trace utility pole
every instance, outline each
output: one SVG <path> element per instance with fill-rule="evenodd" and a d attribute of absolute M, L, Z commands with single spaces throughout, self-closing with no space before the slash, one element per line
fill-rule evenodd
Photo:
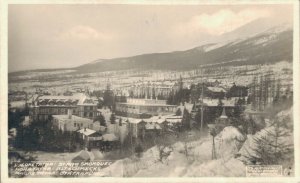
<path fill-rule="evenodd" d="M 203 101 L 203 97 L 204 91 L 203 93 L 204 88 L 203 85 L 204 85 L 202 80 L 202 84 L 201 97 L 201 124 L 200 129 L 202 133 L 203 131 L 203 112 L 204 108 L 203 103 L 204 105 Z"/>
<path fill-rule="evenodd" d="M 210 133 L 210 134 L 212 137 L 213 142 L 212 143 L 212 160 L 217 158 L 216 156 L 215 141 L 215 136 L 217 135 L 216 128 L 215 124 L 210 124 L 208 125 Z"/>
<path fill-rule="evenodd" d="M 213 143 L 212 147 L 213 145 L 212 150 L 212 160 L 216 159 L 216 155 L 215 144 L 215 139 L 214 141 L 215 137 L 214 135 L 213 138 Z"/>
<path fill-rule="evenodd" d="M 253 89 L 252 94 L 252 99 L 253 97 L 252 106 L 252 110 L 256 110 L 257 108 L 257 94 L 256 90 L 257 78 L 255 75 L 253 79 L 253 82 L 252 91 Z"/>

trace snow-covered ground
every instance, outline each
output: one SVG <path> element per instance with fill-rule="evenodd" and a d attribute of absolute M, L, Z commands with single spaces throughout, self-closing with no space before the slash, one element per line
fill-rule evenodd
<path fill-rule="evenodd" d="M 12 108 L 25 108 L 25 100 L 21 101 L 11 101 L 10 103 Z"/>
<path fill-rule="evenodd" d="M 245 167 L 242 162 L 234 158 L 234 154 L 238 152 L 239 143 L 236 139 L 243 141 L 246 138 L 235 128 L 230 126 L 225 128 L 220 134 L 215 137 L 216 159 L 212 160 L 212 137 L 207 137 L 194 141 L 185 143 L 183 142 L 178 142 L 169 147 L 164 150 L 171 153 L 162 161 L 159 161 L 159 152 L 157 147 L 155 146 L 146 151 L 141 158 L 132 157 L 120 160 L 116 162 L 108 168 L 104 169 L 103 174 L 105 176 L 112 176 L 157 177 L 199 176 L 245 176 Z M 121 175 L 112 169 L 119 168 L 119 166 L 123 166 L 123 175 Z M 187 155 L 185 154 L 187 148 Z M 116 174 L 112 173 L 116 172 Z"/>
<path fill-rule="evenodd" d="M 66 161 L 70 162 L 78 153 L 79 152 L 75 152 L 67 153 L 69 152 L 63 153 L 57 153 L 38 151 L 34 151 L 36 152 L 30 152 L 30 155 L 36 158 L 38 162 L 39 161 Z"/>
<path fill-rule="evenodd" d="M 274 126 L 270 126 L 271 123 L 254 135 L 245 136 L 236 128 L 231 126 L 225 127 L 215 138 L 216 159 L 212 160 L 212 137 L 208 136 L 201 139 L 185 143 L 183 142 L 177 142 L 165 150 L 166 152 L 170 152 L 163 161 L 159 161 L 159 152 L 157 147 L 155 146 L 146 151 L 141 158 L 133 157 L 128 158 L 117 161 L 109 167 L 103 170 L 102 176 L 117 176 L 140 177 L 186 177 L 215 177 L 219 176 L 226 177 L 241 177 L 246 176 L 246 166 L 244 163 L 248 164 L 245 158 L 246 153 L 252 152 L 252 156 L 256 154 L 251 149 L 255 149 L 255 145 L 253 141 L 253 137 L 268 135 L 265 131 L 274 131 Z M 293 112 L 293 108 L 277 113 L 275 119 L 285 122 L 286 126 L 280 129 L 281 132 L 291 130 Z M 281 139 L 278 140 L 278 143 L 293 144 L 293 137 L 291 131 L 290 134 Z M 291 161 L 293 163 L 293 157 L 285 157 Z M 120 169 L 122 165 L 122 174 L 116 169 Z M 292 164 L 283 165 L 284 166 L 293 166 Z"/>

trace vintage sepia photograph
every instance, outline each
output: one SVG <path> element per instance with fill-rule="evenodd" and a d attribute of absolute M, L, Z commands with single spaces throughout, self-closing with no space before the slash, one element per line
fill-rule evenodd
<path fill-rule="evenodd" d="M 57 178 L 145 177 L 208 177 L 212 178 L 223 177 L 281 177 L 292 178 L 297 176 L 295 146 L 294 106 L 295 70 L 299 60 L 295 60 L 295 27 L 295 1 L 284 3 L 209 3 L 204 4 L 174 3 L 133 3 L 127 0 L 127 3 L 63 4 L 7 4 L 7 103 L 5 113 L 7 113 L 7 129 L 1 129 L 6 132 L 7 170 L 8 178 L 53 178 L 54 182 Z"/>

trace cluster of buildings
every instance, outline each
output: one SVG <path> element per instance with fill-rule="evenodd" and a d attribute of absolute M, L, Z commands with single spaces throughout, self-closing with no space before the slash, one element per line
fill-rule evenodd
<path fill-rule="evenodd" d="M 131 137 L 138 141 L 140 140 L 144 140 L 147 135 L 151 134 L 158 135 L 166 131 L 168 131 L 170 126 L 181 124 L 182 120 L 182 116 L 168 115 L 164 115 L 166 116 L 154 116 L 150 118 L 143 119 L 135 118 L 120 118 L 124 120 L 128 123 L 128 132 L 130 136 Z"/>
<path fill-rule="evenodd" d="M 149 82 L 151 81 L 146 82 L 142 82 L 132 85 L 128 88 L 129 96 L 133 98 L 142 98 L 157 99 L 155 98 L 162 99 L 166 99 L 169 97 L 170 93 L 178 91 L 180 87 L 182 87 L 183 81 L 182 83 L 182 79 L 176 82 L 166 81 L 161 81 Z"/>
<path fill-rule="evenodd" d="M 71 95 L 64 95 L 56 96 L 50 95 L 36 96 L 29 107 L 29 115 L 30 121 L 40 121 L 38 122 L 50 121 L 55 129 L 59 130 L 63 132 L 79 132 L 80 136 L 84 142 L 85 147 L 89 148 L 96 147 L 101 147 L 104 151 L 112 148 L 111 144 L 116 144 L 119 140 L 117 137 L 111 138 L 108 137 L 115 136 L 114 133 L 107 131 L 106 127 L 101 126 L 99 122 L 94 120 L 100 115 L 100 111 L 97 108 L 97 103 L 95 100 L 84 93 L 76 93 Z"/>
<path fill-rule="evenodd" d="M 177 106 L 175 105 L 168 105 L 165 100 L 129 98 L 124 102 L 116 102 L 115 112 L 116 118 L 113 124 L 111 120 L 112 112 L 110 108 L 97 109 L 97 101 L 84 93 L 74 93 L 76 94 L 53 96 L 55 95 L 38 95 L 33 98 L 29 108 L 29 121 L 37 121 L 41 122 L 46 121 L 50 121 L 55 129 L 65 132 L 78 132 L 83 140 L 86 148 L 99 148 L 102 150 L 110 150 L 118 147 L 119 144 L 124 142 L 125 138 L 128 136 L 135 138 L 145 137 L 148 132 L 156 131 L 160 133 L 163 128 L 167 125 L 181 122 L 182 116 L 174 116 Z M 106 126 L 101 126 L 98 120 L 100 115 L 102 115 L 106 122 Z"/>
<path fill-rule="evenodd" d="M 32 98 L 32 102 L 30 106 L 29 115 L 30 121 L 42 121 L 51 120 L 54 126 L 61 131 L 75 131 L 82 135 L 87 147 L 91 148 L 100 146 L 109 149 L 116 147 L 118 142 L 122 144 L 127 137 L 142 140 L 149 134 L 160 134 L 167 130 L 171 126 L 181 124 L 182 122 L 184 110 L 188 110 L 191 115 L 191 124 L 195 118 L 196 113 L 201 112 L 202 120 L 211 120 L 205 117 L 206 114 L 211 113 L 215 114 L 212 119 L 220 117 L 225 119 L 233 113 L 237 105 L 245 106 L 250 103 L 253 110 L 262 110 L 276 98 L 276 96 L 292 95 L 292 83 L 286 82 L 280 82 L 267 75 L 259 77 L 255 77 L 251 86 L 237 86 L 234 84 L 229 88 L 225 88 L 220 81 L 216 80 L 209 82 L 202 82 L 188 88 L 185 88 L 181 77 L 177 82 L 141 82 L 122 89 L 118 89 L 112 90 L 109 84 L 104 92 L 103 99 L 111 102 L 103 105 L 115 107 L 106 110 L 98 109 L 98 100 L 85 93 L 76 93 L 70 92 L 64 95 L 38 95 Z M 170 95 L 184 88 L 190 91 L 190 101 L 180 105 L 170 105 L 166 100 Z M 100 115 L 104 116 L 107 126 L 101 126 L 97 120 Z M 112 124 L 110 118 L 112 114 L 112 109 L 116 118 Z M 180 110 L 180 115 L 175 114 Z"/>

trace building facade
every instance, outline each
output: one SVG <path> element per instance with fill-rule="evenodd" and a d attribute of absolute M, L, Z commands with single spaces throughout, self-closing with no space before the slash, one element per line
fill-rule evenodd
<path fill-rule="evenodd" d="M 94 100 L 82 93 L 81 93 L 70 96 L 50 96 L 52 95 L 39 96 L 33 100 L 29 108 L 29 112 L 30 120 L 33 121 L 43 121 L 51 119 L 51 116 L 56 115 L 66 115 L 68 114 L 68 110 L 71 110 L 73 115 L 75 115 L 79 117 L 91 119 L 94 120 L 97 115 L 97 105 L 94 101 Z"/>
<path fill-rule="evenodd" d="M 64 131 L 76 131 L 82 129 L 88 128 L 93 129 L 94 127 L 93 128 L 94 123 L 93 120 L 86 118 L 79 117 L 71 114 L 67 115 L 53 115 L 52 123 L 54 127 L 55 127 L 59 130 Z"/>
<path fill-rule="evenodd" d="M 127 117 L 138 118 L 149 118 L 152 116 L 164 115 L 173 114 L 176 112 L 176 105 L 168 105 L 165 100 L 141 99 L 137 99 L 129 98 L 126 103 L 116 103 L 116 115 Z"/>

